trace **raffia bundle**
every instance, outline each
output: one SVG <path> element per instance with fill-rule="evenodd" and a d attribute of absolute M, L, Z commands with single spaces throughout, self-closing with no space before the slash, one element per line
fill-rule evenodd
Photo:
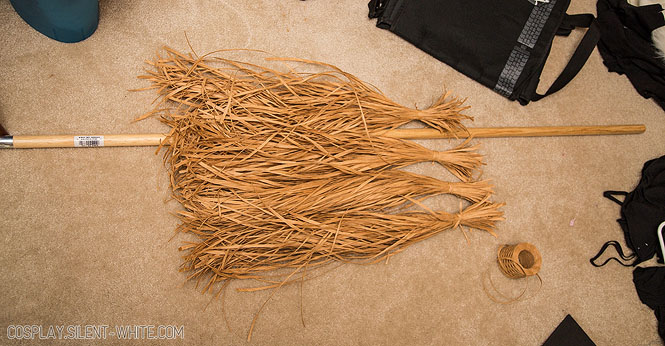
<path fill-rule="evenodd" d="M 166 56 L 147 63 L 153 68 L 143 78 L 149 80 L 162 97 L 159 104 L 142 118 L 160 114 L 163 122 L 172 127 L 166 139 L 165 161 L 169 166 L 173 195 L 185 208 L 178 214 L 182 222 L 177 230 L 195 235 L 198 239 L 181 247 L 185 254 L 182 270 L 188 273 L 188 278 L 203 284 L 204 291 L 212 290 L 216 283 L 227 283 L 232 279 L 254 279 L 262 284 L 258 287 L 242 289 L 248 291 L 275 288 L 293 281 L 293 276 L 331 262 L 374 263 L 402 251 L 410 245 L 446 230 L 464 226 L 493 233 L 494 224 L 502 219 L 501 204 L 491 202 L 492 186 L 486 181 L 475 181 L 473 177 L 482 163 L 476 147 L 466 141 L 447 151 L 434 151 L 415 143 L 381 136 L 383 131 L 417 120 L 443 132 L 464 129 L 461 121 L 471 118 L 460 113 L 466 109 L 462 101 L 445 94 L 428 109 L 418 110 L 400 106 L 372 87 L 331 65 L 298 59 L 271 59 L 282 62 L 306 63 L 325 72 L 303 73 L 289 68 L 287 72 L 219 57 L 184 55 L 166 47 Z M 398 169 L 420 162 L 437 162 L 462 181 L 448 182 Z M 441 194 L 455 195 L 461 199 L 457 211 L 432 211 L 422 203 L 427 197 Z"/>
<path fill-rule="evenodd" d="M 147 63 L 154 67 L 147 75 L 139 77 L 153 82 L 153 87 L 158 89 L 163 101 L 173 101 L 187 108 L 199 112 L 201 118 L 211 118 L 217 120 L 220 126 L 233 126 L 234 131 L 248 130 L 251 134 L 264 127 L 302 127 L 334 133 L 345 131 L 363 132 L 396 128 L 416 119 L 443 132 L 464 128 L 460 121 L 472 118 L 460 113 L 469 107 L 463 105 L 463 100 L 452 98 L 446 92 L 429 109 L 421 110 L 406 108 L 392 101 L 372 87 L 334 66 L 318 62 L 299 59 L 279 59 L 273 58 L 267 60 L 305 63 L 330 70 L 314 73 L 280 72 L 270 68 L 209 55 L 198 58 L 187 56 L 172 49 L 165 47 L 166 56 Z M 214 68 L 209 66 L 208 62 L 222 65 Z"/>
<path fill-rule="evenodd" d="M 209 278 L 207 288 L 215 282 L 231 279 L 253 279 L 269 284 L 251 290 L 270 288 L 283 284 L 284 278 L 263 274 L 280 268 L 301 269 L 305 266 L 311 267 L 334 260 L 346 262 L 364 260 L 371 264 L 402 251 L 409 245 L 428 238 L 445 230 L 461 226 L 484 230 L 492 233 L 493 224 L 502 217 L 497 209 L 499 205 L 482 201 L 466 208 L 458 213 L 436 212 L 427 213 L 417 212 L 406 212 L 394 214 L 366 211 L 343 213 L 327 213 L 320 222 L 293 214 L 281 215 L 272 208 L 261 208 L 265 217 L 250 224 L 204 221 L 198 217 L 193 220 L 191 231 L 203 237 L 204 241 L 183 246 L 182 250 L 191 250 L 185 257 L 187 264 L 184 270 L 191 271 L 190 278 Z M 280 221 L 289 218 L 288 222 Z"/>
<path fill-rule="evenodd" d="M 491 195 L 492 187 L 487 181 L 473 182 L 447 182 L 426 176 L 401 171 L 391 170 L 377 173 L 352 175 L 333 178 L 311 179 L 295 185 L 272 181 L 268 183 L 260 181 L 252 182 L 228 178 L 212 167 L 202 163 L 210 172 L 204 177 L 199 177 L 194 181 L 188 181 L 179 192 L 187 203 L 197 203 L 210 208 L 201 208 L 205 212 L 209 212 L 211 217 L 220 214 L 217 205 L 243 198 L 267 205 L 279 210 L 317 215 L 320 210 L 335 212 L 369 210 L 378 210 L 402 207 L 406 203 L 414 199 L 437 194 L 451 194 L 472 202 L 478 202 L 485 199 Z M 191 187 L 206 184 L 216 187 L 196 190 Z"/>
<path fill-rule="evenodd" d="M 469 146 L 467 141 L 455 148 L 444 151 L 434 151 L 412 142 L 383 137 L 375 137 L 369 138 L 362 134 L 346 133 L 342 136 L 311 132 L 291 131 L 285 133 L 274 130 L 248 135 L 241 135 L 231 132 L 214 132 L 203 126 L 175 122 L 167 121 L 177 131 L 172 131 L 170 135 L 172 146 L 170 160 L 172 167 L 177 168 L 201 161 L 223 167 L 226 174 L 241 175 L 255 181 L 268 176 L 273 180 L 287 180 L 296 182 L 311 178 L 314 173 L 321 177 L 330 177 L 346 174 L 356 174 L 393 168 L 401 168 L 415 163 L 432 161 L 439 163 L 460 179 L 467 181 L 481 164 L 482 156 L 475 152 L 477 146 Z M 206 138 L 200 137 L 201 132 L 207 134 Z"/>

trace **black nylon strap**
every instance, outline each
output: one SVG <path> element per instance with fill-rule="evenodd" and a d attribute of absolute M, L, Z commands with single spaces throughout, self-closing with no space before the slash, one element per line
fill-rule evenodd
<path fill-rule="evenodd" d="M 597 255 L 590 259 L 590 263 L 595 267 L 601 267 L 605 265 L 610 261 L 613 260 L 617 262 L 623 266 L 628 267 L 634 266 L 636 264 L 636 260 L 632 263 L 625 263 L 621 261 L 615 257 L 611 257 L 607 259 L 601 264 L 596 264 L 595 262 L 606 250 L 609 246 L 613 246 L 623 261 L 628 261 L 636 258 L 636 254 L 632 254 L 627 256 L 624 253 L 620 244 L 616 241 L 609 241 L 605 243 L 597 254 Z"/>
<path fill-rule="evenodd" d="M 605 191 L 603 194 L 604 197 L 616 203 L 621 206 L 623 205 L 623 202 L 617 199 L 615 196 L 618 195 L 624 196 L 624 197 L 628 195 L 628 192 L 624 191 Z"/>
<path fill-rule="evenodd" d="M 600 31 L 592 15 L 588 14 L 580 14 L 578 15 L 566 15 L 564 23 L 570 25 L 575 25 L 575 27 L 584 27 L 588 25 L 589 28 L 563 71 L 550 87 L 545 94 L 541 94 L 535 93 L 531 101 L 537 101 L 560 90 L 574 78 L 586 62 L 591 54 L 600 38 Z"/>
<path fill-rule="evenodd" d="M 573 29 L 580 27 L 589 28 L 594 19 L 595 19 L 593 15 L 589 14 L 580 14 L 570 15 L 566 14 L 563 19 L 556 34 L 560 36 L 568 36 Z"/>
<path fill-rule="evenodd" d="M 566 14 L 563 19 L 562 26 L 584 27 L 586 28 L 590 27 L 593 22 L 596 18 L 591 14 L 586 13 L 584 14 L 576 14 L 572 15 Z"/>

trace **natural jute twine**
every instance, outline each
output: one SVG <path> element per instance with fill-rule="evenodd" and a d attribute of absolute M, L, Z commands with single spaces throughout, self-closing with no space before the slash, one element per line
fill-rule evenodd
<path fill-rule="evenodd" d="M 536 276 L 540 283 L 540 287 L 542 287 L 542 280 L 538 273 L 542 265 L 542 256 L 535 246 L 529 243 L 520 243 L 512 245 L 501 245 L 498 251 L 497 260 L 500 270 L 507 278 L 516 279 L 526 278 L 530 276 Z M 483 277 L 483 287 L 486 293 L 493 301 L 503 304 L 508 304 L 522 300 L 528 288 L 528 281 L 525 280 L 525 286 L 521 293 L 515 297 L 509 297 L 503 294 L 495 287 L 488 269 L 487 273 Z M 493 290 L 499 297 L 495 296 L 486 288 L 485 277 L 486 276 Z"/>
<path fill-rule="evenodd" d="M 535 246 L 529 243 L 521 243 L 513 245 L 504 245 L 499 248 L 497 261 L 503 274 L 510 278 L 516 279 L 528 276 L 536 275 L 540 269 L 542 264 L 542 258 Z"/>

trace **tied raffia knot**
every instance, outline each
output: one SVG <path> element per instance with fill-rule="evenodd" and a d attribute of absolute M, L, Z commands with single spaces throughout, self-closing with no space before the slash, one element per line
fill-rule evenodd
<path fill-rule="evenodd" d="M 449 133 L 453 134 L 459 131 L 466 131 L 465 127 L 461 122 L 465 120 L 473 120 L 472 117 L 462 113 L 471 107 L 464 105 L 465 99 L 460 99 L 456 97 L 452 96 L 450 92 L 444 92 L 430 107 L 423 109 L 414 108 L 412 109 L 402 109 L 399 117 L 407 121 L 411 121 L 416 120 L 421 122 L 444 133 Z"/>

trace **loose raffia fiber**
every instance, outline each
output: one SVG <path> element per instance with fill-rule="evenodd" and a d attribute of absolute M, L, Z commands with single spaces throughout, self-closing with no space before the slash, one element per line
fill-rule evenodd
<path fill-rule="evenodd" d="M 410 109 L 397 104 L 374 88 L 334 66 L 318 62 L 299 59 L 269 59 L 271 60 L 306 63 L 329 70 L 315 73 L 281 72 L 269 68 L 214 56 L 195 58 L 165 47 L 166 56 L 147 63 L 154 67 L 147 75 L 139 77 L 151 81 L 162 97 L 162 101 L 174 101 L 185 107 L 220 121 L 221 126 L 233 126 L 235 131 L 239 131 L 240 127 L 253 131 L 265 126 L 291 127 L 296 126 L 333 133 L 341 131 L 356 131 L 363 132 L 396 128 L 413 120 L 418 120 L 443 132 L 464 128 L 460 121 L 472 118 L 461 113 L 468 108 L 462 100 L 451 98 L 449 93 L 444 94 L 430 107 L 424 110 Z M 222 66 L 213 68 L 207 63 L 214 63 Z"/>
<path fill-rule="evenodd" d="M 274 130 L 261 132 L 250 136 L 229 132 L 215 132 L 205 126 L 195 125 L 188 122 L 178 122 L 167 121 L 175 129 L 170 133 L 171 149 L 170 162 L 173 168 L 180 168 L 186 165 L 190 170 L 199 161 L 223 167 L 225 174 L 242 176 L 255 180 L 268 176 L 272 180 L 287 180 L 295 182 L 311 178 L 314 173 L 319 178 L 336 176 L 346 174 L 356 174 L 393 168 L 401 168 L 415 163 L 431 161 L 438 162 L 461 180 L 468 181 L 474 172 L 481 164 L 482 156 L 475 152 L 477 146 L 469 146 L 467 141 L 456 148 L 440 152 L 431 150 L 412 142 L 383 137 L 366 138 L 364 134 L 346 133 L 342 136 L 322 133 L 302 133 L 295 131 L 285 133 Z M 205 138 L 200 137 L 202 133 L 206 134 Z"/>
<path fill-rule="evenodd" d="M 497 209 L 498 205 L 482 201 L 470 206 L 458 213 L 434 212 L 430 213 L 408 212 L 389 214 L 376 212 L 329 213 L 319 222 L 292 214 L 280 215 L 273 209 L 263 209 L 265 219 L 259 220 L 249 226 L 238 223 L 229 229 L 220 227 L 216 222 L 204 222 L 198 217 L 190 230 L 205 238 L 203 242 L 186 245 L 181 249 L 191 249 L 190 255 L 185 257 L 189 264 L 186 270 L 193 271 L 191 278 L 210 275 L 210 282 L 232 279 L 254 279 L 271 284 L 259 289 L 270 288 L 281 283 L 270 277 L 263 277 L 262 272 L 285 268 L 297 269 L 305 265 L 311 266 L 334 260 L 345 262 L 363 260 L 373 263 L 404 250 L 408 245 L 430 237 L 442 231 L 460 226 L 465 226 L 492 232 L 493 223 L 501 218 L 501 214 Z M 212 273 L 208 270 L 210 266 L 223 269 Z M 290 217 L 288 224 L 279 219 Z M 266 229 L 271 229 L 270 234 L 266 234 Z"/>
<path fill-rule="evenodd" d="M 369 85 L 331 65 L 299 59 L 271 59 L 276 61 L 309 66 L 324 72 L 303 73 L 289 68 L 287 72 L 213 56 L 190 56 L 165 48 L 166 56 L 147 63 L 152 67 L 143 78 L 149 80 L 162 98 L 154 110 L 141 118 L 159 115 L 171 129 L 166 139 L 165 160 L 169 167 L 173 195 L 185 208 L 178 213 L 182 222 L 177 230 L 195 235 L 198 239 L 181 246 L 185 252 L 182 270 L 208 290 L 231 279 L 253 279 L 260 283 L 259 287 L 242 289 L 247 291 L 275 288 L 294 281 L 293 276 L 330 262 L 374 263 L 400 252 L 410 245 L 448 229 L 465 227 L 483 230 L 493 234 L 494 223 L 502 219 L 501 204 L 491 201 L 492 187 L 488 182 L 473 180 L 483 158 L 468 141 L 446 151 L 433 151 L 415 143 L 381 136 L 381 132 L 417 120 L 442 132 L 464 130 L 461 121 L 471 118 L 460 113 L 466 109 L 462 101 L 445 94 L 428 109 L 418 110 L 400 106 Z M 462 181 L 450 182 L 399 170 L 417 162 L 437 162 Z M 440 193 L 460 197 L 460 205 L 453 211 L 432 211 L 423 204 L 424 199 Z"/>
<path fill-rule="evenodd" d="M 200 163 L 211 170 L 207 175 L 193 177 L 183 184 L 180 193 L 187 204 L 197 204 L 205 212 L 209 212 L 211 217 L 221 216 L 222 212 L 216 205 L 223 204 L 232 204 L 240 198 L 288 212 L 295 212 L 314 217 L 322 210 L 333 212 L 348 212 L 366 210 L 378 210 L 401 207 L 410 200 L 437 194 L 451 194 L 472 202 L 478 202 L 490 196 L 492 191 L 491 186 L 487 181 L 473 182 L 447 182 L 426 176 L 395 170 L 369 174 L 361 174 L 319 179 L 310 179 L 296 185 L 289 184 L 279 181 L 263 182 L 259 181 L 253 182 L 229 178 L 219 171 L 206 164 Z M 192 188 L 204 184 L 208 184 L 205 189 Z"/>

